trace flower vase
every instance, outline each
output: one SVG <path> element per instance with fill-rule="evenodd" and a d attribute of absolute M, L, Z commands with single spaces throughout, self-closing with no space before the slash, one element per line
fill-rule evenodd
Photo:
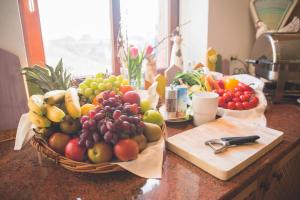
<path fill-rule="evenodd" d="M 131 66 L 131 67 L 127 69 L 128 75 L 129 84 L 137 89 L 143 89 L 143 80 L 142 69 L 142 65 L 137 65 L 135 66 Z"/>

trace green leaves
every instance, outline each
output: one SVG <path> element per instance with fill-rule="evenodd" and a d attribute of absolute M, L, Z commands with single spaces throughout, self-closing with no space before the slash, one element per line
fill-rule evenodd
<path fill-rule="evenodd" d="M 190 72 L 182 72 L 177 74 L 175 78 L 175 79 L 172 84 L 176 85 L 180 85 L 180 80 L 186 84 L 190 86 L 197 85 L 203 86 L 204 85 L 202 79 L 200 78 L 204 75 L 202 70 L 201 69 L 199 70 L 193 70 Z"/>
<path fill-rule="evenodd" d="M 45 93 L 52 90 L 60 89 L 64 89 L 64 90 L 68 89 L 71 85 L 71 74 L 67 72 L 67 70 L 63 68 L 63 66 L 62 59 L 60 59 L 55 69 L 47 64 L 45 67 L 43 67 L 36 65 L 32 66 L 34 67 L 27 67 L 22 69 L 22 74 L 26 75 L 27 82 L 34 84 L 37 86 Z"/>

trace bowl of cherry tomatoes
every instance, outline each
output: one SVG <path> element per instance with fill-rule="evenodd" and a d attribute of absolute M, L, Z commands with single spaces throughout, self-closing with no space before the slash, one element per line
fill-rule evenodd
<path fill-rule="evenodd" d="M 241 82 L 238 82 L 235 87 L 229 88 L 231 89 L 226 89 L 226 86 L 224 89 L 220 89 L 213 91 L 219 94 L 219 107 L 224 108 L 222 109 L 237 110 L 249 110 L 257 107 L 259 103 L 259 99 L 256 95 L 255 90 L 248 85 L 245 84 Z"/>

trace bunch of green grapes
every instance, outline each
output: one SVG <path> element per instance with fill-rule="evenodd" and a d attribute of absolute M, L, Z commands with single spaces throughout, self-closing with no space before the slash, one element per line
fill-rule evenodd
<path fill-rule="evenodd" d="M 118 93 L 120 86 L 129 84 L 128 83 L 128 79 L 124 79 L 122 75 L 117 76 L 113 75 L 107 75 L 103 73 L 99 73 L 94 77 L 86 78 L 83 82 L 79 84 L 78 92 L 89 99 L 92 102 L 95 96 L 96 96 L 101 92 L 107 90 L 112 90 Z"/>

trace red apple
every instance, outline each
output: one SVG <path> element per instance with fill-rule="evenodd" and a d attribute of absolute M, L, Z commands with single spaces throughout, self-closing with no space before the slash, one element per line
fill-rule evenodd
<path fill-rule="evenodd" d="M 65 156 L 70 159 L 77 161 L 79 161 L 79 162 L 84 160 L 85 152 L 86 154 L 86 149 L 78 145 L 79 138 L 73 138 L 73 139 L 69 141 L 65 148 Z"/>
<path fill-rule="evenodd" d="M 130 139 L 122 139 L 124 140 L 119 140 L 119 141 L 114 147 L 114 153 L 119 160 L 123 161 L 127 161 L 136 159 L 139 153 L 139 145 L 134 140 Z"/>
<path fill-rule="evenodd" d="M 136 103 L 136 104 L 140 105 L 140 97 L 136 92 L 132 91 L 130 91 L 126 92 L 123 96 L 123 99 L 125 103 L 129 103 L 132 104 Z"/>

